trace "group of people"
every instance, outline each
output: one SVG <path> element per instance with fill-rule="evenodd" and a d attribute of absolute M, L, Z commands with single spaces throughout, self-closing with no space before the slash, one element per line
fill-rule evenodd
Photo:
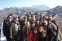
<path fill-rule="evenodd" d="M 58 29 L 58 28 L 52 19 L 52 16 L 43 16 L 43 18 L 40 14 L 39 18 L 40 16 L 39 20 L 36 16 L 37 15 L 31 14 L 23 16 L 22 15 L 14 17 L 13 13 L 12 15 L 11 13 L 10 16 L 9 14 L 5 20 L 4 18 L 3 27 L 3 32 L 4 36 L 6 36 L 7 41 L 57 41 L 58 37 L 57 39 Z"/>

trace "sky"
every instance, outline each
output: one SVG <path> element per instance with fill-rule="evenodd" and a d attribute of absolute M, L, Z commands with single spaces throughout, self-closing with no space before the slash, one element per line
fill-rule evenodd
<path fill-rule="evenodd" d="M 31 7 L 35 5 L 43 5 L 47 6 L 51 8 L 53 8 L 59 5 L 62 6 L 62 0 L 0 0 L 0 9 L 12 7 Z"/>

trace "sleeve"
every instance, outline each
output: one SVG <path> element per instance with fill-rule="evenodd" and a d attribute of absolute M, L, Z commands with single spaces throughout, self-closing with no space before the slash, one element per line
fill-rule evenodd
<path fill-rule="evenodd" d="M 57 27 L 53 22 L 52 24 L 53 30 L 56 31 L 57 31 Z"/>
<path fill-rule="evenodd" d="M 6 34 L 7 25 L 5 19 L 3 22 L 3 31 L 4 37 Z"/>
<path fill-rule="evenodd" d="M 52 27 L 54 35 L 58 34 L 57 33 L 57 26 L 53 23 L 52 22 Z"/>
<path fill-rule="evenodd" d="M 10 35 L 11 38 L 12 34 L 13 24 L 10 25 L 10 31 L 9 29 Z"/>

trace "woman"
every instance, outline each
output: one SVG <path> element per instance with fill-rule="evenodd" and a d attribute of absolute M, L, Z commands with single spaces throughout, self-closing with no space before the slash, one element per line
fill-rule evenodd
<path fill-rule="evenodd" d="M 25 26 L 23 28 L 24 40 L 25 41 L 32 41 L 32 34 L 30 24 L 30 22 L 26 22 Z"/>
<path fill-rule="evenodd" d="M 34 39 L 31 41 L 38 41 L 38 29 L 39 28 L 35 27 L 33 33 L 32 31 L 33 35 L 32 38 Z"/>

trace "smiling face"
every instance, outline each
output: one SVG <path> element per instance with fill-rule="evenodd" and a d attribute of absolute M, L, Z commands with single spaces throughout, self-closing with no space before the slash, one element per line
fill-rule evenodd
<path fill-rule="evenodd" d="M 38 20 L 35 22 L 38 24 L 41 22 Z"/>
<path fill-rule="evenodd" d="M 41 26 L 40 25 L 39 32 L 42 32 L 43 31 L 43 27 Z"/>
<path fill-rule="evenodd" d="M 37 28 L 34 28 L 34 32 L 36 35 L 37 32 Z"/>
<path fill-rule="evenodd" d="M 31 25 L 33 29 L 35 27 L 35 23 L 33 23 Z"/>
<path fill-rule="evenodd" d="M 28 20 L 26 23 L 27 28 L 28 27 L 30 27 L 30 22 Z"/>
<path fill-rule="evenodd" d="M 15 20 L 15 23 L 19 23 L 19 19 L 17 17 Z"/>
<path fill-rule="evenodd" d="M 47 26 L 48 25 L 48 21 L 44 20 L 43 22 L 44 26 Z"/>
<path fill-rule="evenodd" d="M 49 21 L 52 21 L 53 17 L 51 16 L 49 16 Z"/>
<path fill-rule="evenodd" d="M 8 17 L 9 22 L 11 22 L 13 19 L 13 17 L 11 16 Z"/>
<path fill-rule="evenodd" d="M 23 17 L 21 15 L 19 18 L 19 21 L 22 21 L 23 19 Z"/>

